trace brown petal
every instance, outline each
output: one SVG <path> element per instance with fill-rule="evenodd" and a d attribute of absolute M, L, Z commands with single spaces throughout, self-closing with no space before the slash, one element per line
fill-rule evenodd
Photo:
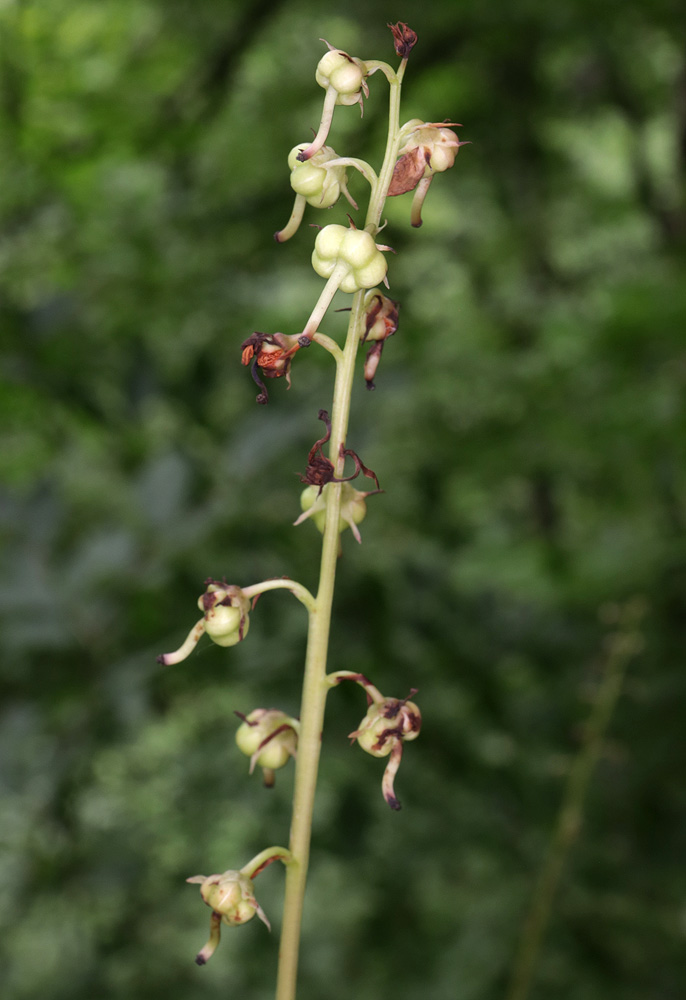
<path fill-rule="evenodd" d="M 404 155 L 396 162 L 390 186 L 388 192 L 388 196 L 396 196 L 413 190 L 422 178 L 426 167 L 430 160 L 431 152 L 428 147 L 420 146 L 413 149 Z"/>

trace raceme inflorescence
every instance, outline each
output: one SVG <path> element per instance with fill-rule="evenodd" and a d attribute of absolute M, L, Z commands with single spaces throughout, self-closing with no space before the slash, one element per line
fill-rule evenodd
<path fill-rule="evenodd" d="M 325 430 L 310 449 L 301 478 L 304 484 L 296 526 L 310 518 L 323 537 L 318 585 L 315 593 L 293 579 L 282 577 L 242 586 L 208 578 L 197 604 L 202 614 L 178 649 L 158 658 L 166 666 L 186 659 L 204 635 L 220 646 L 231 647 L 247 639 L 257 597 L 272 590 L 287 589 L 305 607 L 308 617 L 308 638 L 299 718 L 293 718 L 279 708 L 259 707 L 239 716 L 236 745 L 249 759 L 249 774 L 259 767 L 266 787 L 274 784 L 276 771 L 296 761 L 289 847 L 267 847 L 243 867 L 208 876 L 196 875 L 187 881 L 200 884 L 201 899 L 211 908 L 210 938 L 195 960 L 204 965 L 218 945 L 221 926 L 241 925 L 256 916 L 270 925 L 254 894 L 253 880 L 272 862 L 279 859 L 287 870 L 276 1000 L 294 1000 L 302 914 L 325 702 L 328 692 L 347 679 L 362 687 L 368 710 L 349 739 L 371 756 L 387 759 L 381 780 L 383 798 L 394 811 L 400 809 L 394 783 L 406 744 L 420 735 L 421 717 L 413 688 L 405 698 L 385 697 L 365 675 L 354 671 L 326 672 L 327 655 L 335 577 L 343 530 L 348 528 L 359 543 L 368 498 L 382 493 L 377 476 L 346 441 L 355 363 L 360 344 L 367 350 L 362 371 L 367 388 L 374 389 L 378 366 L 387 340 L 398 331 L 399 305 L 389 294 L 388 266 L 391 247 L 379 241 L 385 198 L 414 192 L 410 213 L 411 225 L 422 226 L 421 209 L 434 176 L 452 166 L 461 145 L 452 122 L 399 121 L 400 91 L 408 59 L 418 37 L 405 23 L 389 24 L 399 62 L 397 69 L 383 61 L 359 58 L 329 44 L 315 71 L 316 81 L 325 91 L 321 121 L 312 141 L 296 144 L 286 158 L 295 199 L 288 224 L 274 235 L 279 244 L 292 239 L 307 212 L 331 208 L 344 196 L 351 211 L 361 211 L 347 188 L 353 171 L 359 173 L 370 189 L 365 217 L 318 226 L 311 255 L 312 268 L 326 283 L 302 330 L 289 333 L 252 332 L 242 343 L 242 363 L 249 367 L 259 391 L 256 401 L 264 406 L 270 399 L 265 380 L 281 378 L 289 387 L 294 358 L 312 345 L 331 354 L 336 368 L 331 408 L 317 411 Z M 388 131 L 384 157 L 378 173 L 366 160 L 339 155 L 328 142 L 336 108 L 362 107 L 383 75 L 390 89 Z M 347 333 L 343 345 L 322 330 L 322 323 L 338 291 L 352 295 Z M 366 478 L 375 488 L 356 488 Z"/>

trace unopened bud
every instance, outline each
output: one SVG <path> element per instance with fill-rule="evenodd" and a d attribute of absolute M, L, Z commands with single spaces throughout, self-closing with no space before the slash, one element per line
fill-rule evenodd
<path fill-rule="evenodd" d="M 203 900 L 212 910 L 209 940 L 197 955 L 195 960 L 198 965 L 204 965 L 215 951 L 220 939 L 220 927 L 222 923 L 229 926 L 237 926 L 248 922 L 256 915 L 271 930 L 269 920 L 255 898 L 252 879 L 242 871 L 228 870 L 223 873 L 208 876 L 198 875 L 185 880 L 189 883 L 200 883 L 200 892 Z"/>
<path fill-rule="evenodd" d="M 337 93 L 336 104 L 343 105 L 350 105 L 360 102 L 363 91 L 367 97 L 366 77 L 368 72 L 366 65 L 362 60 L 350 56 L 342 50 L 335 49 L 329 45 L 329 51 L 320 60 L 316 70 L 315 77 L 318 84 L 325 89 L 332 87 Z"/>
<path fill-rule="evenodd" d="M 312 256 L 312 264 L 315 271 L 324 278 L 329 278 L 338 264 L 343 263 L 348 269 L 339 286 L 342 291 L 352 293 L 362 288 L 370 288 L 384 280 L 387 270 L 387 262 L 370 233 L 336 224 L 332 224 L 323 228 L 317 235 Z"/>
<path fill-rule="evenodd" d="M 290 184 L 296 194 L 302 195 L 310 205 L 319 208 L 327 208 L 335 204 L 342 192 L 347 192 L 347 174 L 344 166 L 323 167 L 323 164 L 338 158 L 338 154 L 329 146 L 324 146 L 313 156 L 304 163 L 297 158 L 308 147 L 306 143 L 294 146 L 288 157 L 288 164 L 291 170 Z"/>
<path fill-rule="evenodd" d="M 393 34 L 395 50 L 401 58 L 406 59 L 417 41 L 417 34 L 403 22 L 398 22 L 394 25 L 390 24 L 387 25 L 391 30 Z"/>
<path fill-rule="evenodd" d="M 268 709 L 258 708 L 246 716 L 241 713 L 236 713 L 243 721 L 236 733 L 236 743 L 241 752 L 250 758 L 250 775 L 257 764 L 263 769 L 265 783 L 269 788 L 273 783 L 273 772 L 284 766 L 290 758 L 296 756 L 299 722 L 277 709 Z"/>
<path fill-rule="evenodd" d="M 210 582 L 206 591 L 198 600 L 200 609 L 205 611 L 205 630 L 209 637 L 218 645 L 225 647 L 233 646 L 244 639 L 249 629 L 249 620 L 250 600 L 244 596 L 242 590 L 238 587 L 215 582 Z"/>

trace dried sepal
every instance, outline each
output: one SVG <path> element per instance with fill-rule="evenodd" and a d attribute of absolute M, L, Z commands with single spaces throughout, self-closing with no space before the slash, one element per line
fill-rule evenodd
<path fill-rule="evenodd" d="M 358 455 L 350 449 L 345 449 L 341 444 L 340 451 L 341 457 L 351 457 L 355 464 L 355 471 L 349 476 L 339 478 L 335 476 L 335 468 L 333 464 L 323 453 L 322 447 L 329 441 L 331 433 L 331 424 L 328 411 L 321 409 L 318 414 L 318 418 L 324 422 L 326 427 L 326 434 L 315 442 L 308 455 L 308 463 L 304 474 L 299 474 L 300 480 L 309 485 L 317 486 L 320 494 L 326 484 L 332 482 L 338 483 L 347 482 L 357 477 L 361 472 L 376 483 L 377 490 L 380 489 L 378 479 L 375 473 L 364 465 Z"/>

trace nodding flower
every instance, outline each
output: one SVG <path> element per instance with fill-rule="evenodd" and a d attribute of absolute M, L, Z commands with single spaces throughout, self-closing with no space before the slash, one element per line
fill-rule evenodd
<path fill-rule="evenodd" d="M 213 954 L 220 940 L 221 925 L 236 926 L 249 922 L 255 915 L 271 930 L 271 925 L 266 915 L 255 898 L 252 880 L 271 863 L 279 859 L 285 866 L 291 859 L 290 851 L 282 847 L 272 847 L 263 851 L 239 870 L 228 870 L 220 874 L 214 874 L 209 876 L 197 875 L 186 879 L 186 883 L 199 884 L 202 899 L 212 910 L 209 940 L 197 955 L 195 960 L 197 965 L 204 965 Z"/>
<path fill-rule="evenodd" d="M 296 196 L 290 219 L 285 227 L 274 234 L 275 241 L 281 243 L 291 238 L 298 229 L 303 217 L 306 204 L 323 209 L 333 206 L 342 193 L 355 210 L 359 207 L 348 191 L 347 183 L 348 179 L 345 165 L 334 162 L 340 159 L 337 153 L 330 147 L 325 145 L 304 163 L 298 158 L 307 148 L 307 142 L 293 147 L 288 156 L 288 164 L 291 171 L 290 182 Z"/>
<path fill-rule="evenodd" d="M 198 606 L 204 613 L 203 617 L 193 626 L 186 639 L 176 651 L 158 656 L 157 661 L 164 665 L 173 665 L 187 658 L 205 632 L 218 645 L 225 647 L 233 646 L 244 639 L 248 632 L 251 601 L 238 586 L 229 585 L 225 582 L 215 581 L 210 578 L 206 581 L 206 591 L 198 598 Z"/>
<path fill-rule="evenodd" d="M 396 196 L 416 189 L 411 211 L 411 225 L 416 228 L 422 226 L 421 211 L 427 192 L 435 174 L 446 170 L 453 166 L 460 146 L 469 142 L 459 140 L 456 134 L 448 126 L 462 127 L 457 123 L 450 122 L 434 123 L 426 123 L 418 119 L 414 119 L 402 126 L 401 133 L 406 141 L 399 151 L 399 158 L 395 165 L 392 179 L 388 192 L 388 196 Z"/>
<path fill-rule="evenodd" d="M 399 810 L 401 806 L 394 792 L 394 779 L 401 761 L 404 743 L 416 739 L 421 729 L 421 713 L 417 705 L 408 699 L 418 692 L 413 688 L 408 698 L 400 700 L 393 698 L 372 699 L 367 712 L 358 729 L 348 735 L 350 739 L 357 742 L 366 752 L 376 757 L 390 757 L 382 781 L 382 791 L 384 798 L 393 810 Z"/>
<path fill-rule="evenodd" d="M 323 39 L 329 50 L 319 61 L 315 75 L 316 81 L 326 92 L 320 125 L 315 138 L 309 146 L 298 154 L 298 158 L 304 162 L 314 156 L 324 145 L 330 128 L 335 105 L 351 105 L 359 103 L 362 111 L 363 105 L 363 96 L 368 98 L 369 92 L 366 79 L 370 72 L 363 61 L 350 55 L 342 50 L 336 49 Z"/>
<path fill-rule="evenodd" d="M 365 359 L 364 368 L 364 376 L 367 388 L 371 390 L 375 389 L 374 379 L 380 360 L 386 340 L 398 330 L 398 320 L 399 304 L 383 294 L 377 289 L 371 289 L 366 295 L 364 300 L 365 320 L 365 327 L 361 335 L 361 343 L 371 342 Z"/>

